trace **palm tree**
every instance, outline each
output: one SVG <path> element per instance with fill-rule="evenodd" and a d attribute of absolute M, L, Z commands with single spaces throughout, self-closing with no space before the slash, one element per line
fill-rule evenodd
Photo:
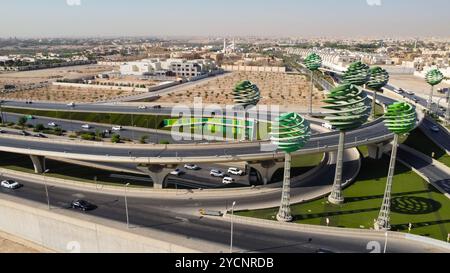
<path fill-rule="evenodd" d="M 396 158 L 397 152 L 399 135 L 406 134 L 415 128 L 416 120 L 416 112 L 413 106 L 404 102 L 398 102 L 388 106 L 385 116 L 385 125 L 394 135 L 394 140 L 392 149 L 389 169 L 388 173 L 387 182 L 382 205 L 377 221 L 375 223 L 375 229 L 380 230 L 390 230 L 390 216 L 391 194 L 393 178 L 395 171 Z"/>
<path fill-rule="evenodd" d="M 340 132 L 337 157 L 335 177 L 331 195 L 328 198 L 330 203 L 335 204 L 341 204 L 344 202 L 344 198 L 342 194 L 342 180 L 343 158 L 345 143 L 345 139 L 346 131 L 352 130 L 357 128 L 367 121 L 370 111 L 370 107 L 366 93 L 360 88 L 352 84 L 345 83 L 330 91 L 325 101 L 328 105 L 323 107 L 326 109 L 333 110 L 325 119 Z"/>
<path fill-rule="evenodd" d="M 248 116 L 247 107 L 252 105 L 255 106 L 260 102 L 261 97 L 259 88 L 254 84 L 247 80 L 245 80 L 238 83 L 233 90 L 233 94 L 234 102 L 237 106 L 241 106 L 244 107 L 244 115 L 245 113 L 244 122 L 244 132 L 243 136 L 245 140 L 249 140 L 247 129 Z"/>
<path fill-rule="evenodd" d="M 384 69 L 380 67 L 372 67 L 369 71 L 369 81 L 367 82 L 367 86 L 373 90 L 373 95 L 371 113 L 371 118 L 373 119 L 375 118 L 376 102 L 377 92 L 380 92 L 383 87 L 389 82 L 389 73 Z"/>
<path fill-rule="evenodd" d="M 433 70 L 428 71 L 426 75 L 426 79 L 427 83 L 431 86 L 431 89 L 427 107 L 429 112 L 431 113 L 432 112 L 433 94 L 434 90 L 434 86 L 439 84 L 443 81 L 444 77 L 444 76 L 441 71 L 437 69 L 433 69 Z"/>
<path fill-rule="evenodd" d="M 311 71 L 311 85 L 309 99 L 309 112 L 308 110 L 309 115 L 312 115 L 313 111 L 313 98 L 314 78 L 314 71 L 316 71 L 320 68 L 322 64 L 322 60 L 320 56 L 315 53 L 311 53 L 304 61 L 304 65 Z"/>
<path fill-rule="evenodd" d="M 288 222 L 292 221 L 292 217 L 290 207 L 290 179 L 291 157 L 291 153 L 303 148 L 310 138 L 311 136 L 311 131 L 309 122 L 307 121 L 297 113 L 286 113 L 277 118 L 277 119 L 272 126 L 271 139 L 272 143 L 278 147 L 278 149 L 285 152 L 285 163 L 283 185 L 281 203 L 279 211 L 277 215 L 277 221 Z"/>

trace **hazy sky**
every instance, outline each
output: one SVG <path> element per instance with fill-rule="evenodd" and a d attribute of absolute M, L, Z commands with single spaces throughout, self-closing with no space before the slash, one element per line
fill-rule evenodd
<path fill-rule="evenodd" d="M 247 35 L 270 36 L 297 36 L 310 37 L 337 36 L 344 37 L 379 36 L 409 37 L 414 36 L 441 36 L 450 37 L 450 0 L 445 0 L 0 0 L 0 37 L 87 36 L 140 36 L 163 35 L 240 36 Z"/>

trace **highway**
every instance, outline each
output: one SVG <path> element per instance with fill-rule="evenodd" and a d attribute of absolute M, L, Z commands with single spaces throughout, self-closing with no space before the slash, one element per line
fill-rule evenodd
<path fill-rule="evenodd" d="M 128 204 L 131 227 L 130 232 L 138 232 L 142 234 L 154 230 L 166 233 L 165 239 L 170 240 L 170 235 L 178 235 L 183 236 L 184 240 L 195 243 L 201 251 L 200 240 L 214 243 L 223 246 L 216 249 L 215 252 L 227 252 L 229 244 L 230 232 L 229 222 L 176 212 L 173 204 L 163 200 L 128 197 Z M 370 252 L 367 246 L 370 241 L 377 241 L 384 246 L 384 232 L 376 238 L 364 238 L 360 236 L 340 236 L 325 232 L 311 233 L 307 232 L 280 230 L 272 228 L 241 224 L 235 223 L 234 232 L 234 241 L 235 251 L 241 252 L 276 253 L 274 252 L 314 253 L 322 249 L 334 252 Z M 77 190 L 69 190 L 57 187 L 49 187 L 52 210 L 75 217 L 95 222 L 105 219 L 122 222 L 125 230 L 125 215 L 124 200 L 122 196 L 115 196 L 99 194 Z M 13 198 L 18 201 L 24 199 L 46 204 L 45 193 L 42 185 L 22 180 L 24 187 L 16 191 L 0 190 L 0 198 Z M 401 241 L 392 238 L 389 242 L 388 252 L 429 252 L 431 249 L 419 243 Z M 73 211 L 68 207 L 71 201 L 78 198 L 83 198 L 95 203 L 99 207 L 95 210 L 87 213 Z M 203 205 L 200 200 L 181 200 L 179 205 L 197 208 Z M 236 208 L 240 209 L 240 200 Z"/>
<path fill-rule="evenodd" d="M 424 118 L 422 124 L 421 122 L 420 128 L 425 134 L 437 144 L 448 152 L 450 151 L 450 134 L 443 128 L 439 129 L 438 133 L 429 129 L 437 125 L 434 121 L 429 119 L 430 118 Z"/>

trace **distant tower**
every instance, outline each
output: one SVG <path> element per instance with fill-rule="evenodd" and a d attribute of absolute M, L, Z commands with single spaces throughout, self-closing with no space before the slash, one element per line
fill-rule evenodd
<path fill-rule="evenodd" d="M 224 38 L 223 51 L 224 54 L 227 53 L 227 43 L 226 38 Z"/>

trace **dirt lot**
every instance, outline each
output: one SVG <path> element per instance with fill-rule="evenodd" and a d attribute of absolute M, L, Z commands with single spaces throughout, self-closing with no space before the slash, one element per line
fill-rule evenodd
<path fill-rule="evenodd" d="M 301 75 L 292 75 L 281 73 L 247 72 L 234 72 L 225 77 L 215 79 L 204 84 L 179 92 L 169 94 L 160 98 L 157 102 L 168 103 L 188 103 L 193 101 L 194 97 L 201 97 L 204 103 L 231 104 L 233 103 L 232 91 L 237 82 L 244 80 L 249 80 L 255 83 L 260 89 L 263 98 L 260 102 L 261 105 L 269 104 L 287 105 L 307 105 L 310 84 L 306 77 Z M 321 101 L 325 98 L 323 92 L 314 89 L 314 104 L 318 106 L 324 105 Z"/>
<path fill-rule="evenodd" d="M 40 252 L 33 248 L 24 245 L 19 243 L 14 242 L 8 239 L 6 239 L 0 235 L 0 253 L 36 253 Z"/>

